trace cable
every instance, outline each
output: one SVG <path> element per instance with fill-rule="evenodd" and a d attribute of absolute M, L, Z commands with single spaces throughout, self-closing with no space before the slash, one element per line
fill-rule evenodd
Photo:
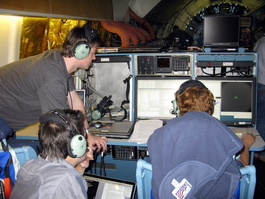
<path fill-rule="evenodd" d="M 215 73 L 215 68 L 212 69 L 214 69 L 214 73 L 212 74 L 210 74 L 204 71 L 204 68 L 201 68 L 201 69 L 203 73 L 204 74 L 210 76 L 214 76 L 223 75 L 227 74 L 231 72 L 231 73 L 234 72 L 239 72 L 235 69 L 232 69 L 229 71 L 219 73 Z"/>
<path fill-rule="evenodd" d="M 120 107 L 122 111 L 123 110 L 124 111 L 124 115 L 122 119 L 119 121 L 122 121 L 127 118 L 127 112 L 126 108 L 123 107 L 124 104 L 129 103 L 130 103 L 129 99 L 130 87 L 130 79 L 134 76 L 130 75 L 125 79 L 124 78 L 123 83 L 126 84 L 126 100 L 123 100 Z"/>
<path fill-rule="evenodd" d="M 93 159 L 95 160 L 91 161 L 91 164 L 89 166 L 90 173 L 93 173 L 93 171 L 92 171 L 94 167 L 94 174 L 97 174 L 96 167 L 97 169 L 97 165 L 96 164 L 99 153 L 95 151 L 93 153 Z"/>
<path fill-rule="evenodd" d="M 104 173 L 104 176 L 106 176 L 106 172 L 104 158 L 106 154 L 105 152 L 101 152 L 101 162 L 100 171 L 100 175 L 102 175 L 102 169 Z"/>

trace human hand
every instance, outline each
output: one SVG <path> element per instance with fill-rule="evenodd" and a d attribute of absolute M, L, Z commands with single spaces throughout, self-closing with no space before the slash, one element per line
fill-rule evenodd
<path fill-rule="evenodd" d="M 245 147 L 250 148 L 253 143 L 254 143 L 256 138 L 253 134 L 247 134 L 249 133 L 245 134 L 243 134 L 245 135 L 241 138 L 243 142 Z"/>
<path fill-rule="evenodd" d="M 109 140 L 105 137 L 103 137 L 95 136 L 90 133 L 89 132 L 87 139 L 89 147 L 98 152 L 98 151 L 102 150 L 104 153 L 107 149 L 107 144 L 106 144 L 108 141 Z"/>

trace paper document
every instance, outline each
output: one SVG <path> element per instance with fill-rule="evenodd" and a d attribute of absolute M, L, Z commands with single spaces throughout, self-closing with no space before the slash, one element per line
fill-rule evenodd
<path fill-rule="evenodd" d="M 127 141 L 132 142 L 136 142 L 140 144 L 143 143 L 147 143 L 147 141 L 151 134 L 157 129 L 163 126 L 163 121 L 161 120 L 140 120 L 135 123 L 134 130 L 129 140 Z"/>

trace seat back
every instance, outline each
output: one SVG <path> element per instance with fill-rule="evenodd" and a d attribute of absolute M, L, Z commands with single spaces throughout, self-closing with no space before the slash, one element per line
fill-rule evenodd
<path fill-rule="evenodd" d="M 22 166 L 28 160 L 37 158 L 37 154 L 33 148 L 29 146 L 15 146 L 13 149 L 18 160 L 20 164 L 18 167 Z M 8 145 L 6 138 L 10 136 L 12 136 L 13 132 L 12 128 L 1 118 L 0 119 L 0 142 L 3 144 L 1 145 L 3 149 L 0 148 L 0 152 L 10 150 L 10 146 L 9 148 Z"/>
<path fill-rule="evenodd" d="M 144 160 L 140 159 L 137 163 L 136 173 L 137 189 L 138 195 L 138 199 L 151 199 L 151 189 L 152 169 L 152 165 Z M 240 170 L 242 176 L 240 180 L 240 194 L 239 199 L 253 199 L 254 197 L 255 188 L 256 184 L 256 170 L 254 165 L 250 165 L 240 169 Z"/>
<path fill-rule="evenodd" d="M 149 163 L 141 159 L 139 159 L 137 163 L 136 173 L 137 191 L 138 195 L 138 199 L 151 199 L 151 188 L 152 170 L 152 165 Z"/>
<path fill-rule="evenodd" d="M 13 150 L 15 154 L 19 164 L 19 168 L 25 163 L 29 160 L 32 159 L 36 159 L 38 157 L 36 152 L 32 147 L 28 146 L 23 146 L 21 147 L 17 147 L 13 148 Z M 3 152 L 2 148 L 1 150 L 0 148 L 0 153 Z"/>
<path fill-rule="evenodd" d="M 241 174 L 242 176 L 240 180 L 240 199 L 253 199 L 254 197 L 255 188 L 256 184 L 256 170 L 254 165 L 249 165 L 240 169 Z"/>

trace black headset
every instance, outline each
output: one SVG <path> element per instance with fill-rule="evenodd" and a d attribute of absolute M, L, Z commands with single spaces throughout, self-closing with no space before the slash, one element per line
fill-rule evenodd
<path fill-rule="evenodd" d="M 55 109 L 55 110 L 50 111 L 39 118 L 39 122 L 42 123 L 49 122 L 53 122 L 60 125 L 65 126 L 68 131 L 70 132 L 69 141 L 67 147 L 68 155 L 73 158 L 79 158 L 83 156 L 84 156 L 87 151 L 87 141 L 83 135 L 76 129 L 72 129 L 64 111 L 59 109 Z"/>
<path fill-rule="evenodd" d="M 86 38 L 89 41 L 82 41 L 76 44 L 76 47 L 74 49 L 74 56 L 75 58 L 80 60 L 84 59 L 89 55 L 91 48 L 89 44 L 89 42 L 97 36 L 97 32 L 96 30 L 92 28 L 86 23 L 82 27 L 84 30 Z"/>

